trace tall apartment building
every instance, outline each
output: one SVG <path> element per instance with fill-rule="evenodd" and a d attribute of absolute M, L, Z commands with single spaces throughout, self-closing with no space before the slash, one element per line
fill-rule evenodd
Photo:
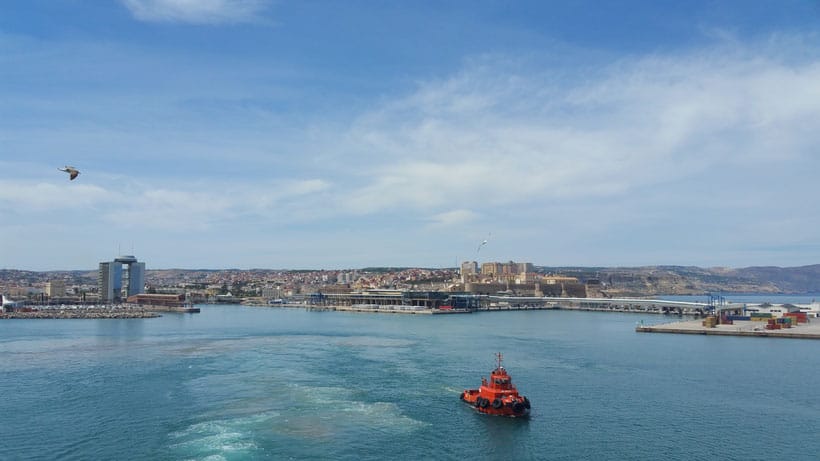
<path fill-rule="evenodd" d="M 518 263 L 516 264 L 517 268 L 517 273 L 520 274 L 524 274 L 534 272 L 534 266 L 532 263 L 528 262 L 523 262 L 525 263 Z"/>
<path fill-rule="evenodd" d="M 478 263 L 475 261 L 466 261 L 461 264 L 461 273 L 464 274 L 474 274 L 478 273 Z"/>
<path fill-rule="evenodd" d="M 65 287 L 65 282 L 62 280 L 51 280 L 45 284 L 45 294 L 50 298 L 60 298 L 65 297 L 66 292 Z"/>
<path fill-rule="evenodd" d="M 128 256 L 121 256 L 110 262 L 103 262 L 99 263 L 98 282 L 99 293 L 101 302 L 111 302 L 120 301 L 130 296 L 144 293 L 144 284 L 145 262 L 138 262 L 134 256 L 126 255 Z"/>
<path fill-rule="evenodd" d="M 495 276 L 501 273 L 502 264 L 497 262 L 489 262 L 481 264 L 481 271 L 482 275 L 490 275 Z"/>
<path fill-rule="evenodd" d="M 481 274 L 492 276 L 497 279 L 512 280 L 519 274 L 524 274 L 534 272 L 534 265 L 528 262 L 524 263 L 517 263 L 510 261 L 506 263 L 492 262 L 483 263 L 481 266 Z"/>

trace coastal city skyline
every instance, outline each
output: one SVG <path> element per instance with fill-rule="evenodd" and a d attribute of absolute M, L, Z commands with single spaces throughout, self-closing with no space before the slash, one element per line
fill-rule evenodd
<path fill-rule="evenodd" d="M 9 1 L 0 17 L 0 169 L 0 268 L 41 271 L 91 268 L 117 254 L 137 254 L 153 268 L 253 268 L 458 267 L 463 261 L 526 261 L 553 266 L 804 266 L 818 263 L 820 217 L 816 210 L 820 105 L 820 10 L 814 1 L 697 1 L 676 5 L 654 2 L 551 2 L 351 3 L 236 1 L 123 0 L 85 5 L 63 1 Z M 57 169 L 69 166 L 81 172 L 74 180 Z"/>

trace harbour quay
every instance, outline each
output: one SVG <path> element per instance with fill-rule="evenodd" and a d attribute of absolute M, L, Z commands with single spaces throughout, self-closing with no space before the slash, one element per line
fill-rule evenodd
<path fill-rule="evenodd" d="M 402 305 L 392 305 L 364 304 L 358 304 L 355 305 L 324 306 L 318 309 L 314 307 L 309 310 L 331 310 L 345 312 L 376 313 L 397 314 L 439 315 L 446 314 L 453 314 L 470 313 L 470 310 L 445 306 L 437 308 L 429 308 L 420 306 Z"/>
<path fill-rule="evenodd" d="M 302 306 L 312 310 L 334 310 L 339 311 L 393 313 L 422 314 L 440 314 L 467 313 L 477 310 L 481 304 L 481 297 L 457 293 L 430 291 L 385 290 L 374 290 L 314 293 L 301 300 Z"/>
<path fill-rule="evenodd" d="M 795 326 L 787 328 L 771 329 L 766 328 L 767 323 L 759 320 L 745 320 L 741 321 L 735 320 L 730 324 L 715 324 L 699 319 L 695 320 L 689 320 L 653 325 L 637 324 L 635 331 L 641 333 L 663 333 L 738 336 L 803 339 L 820 339 L 820 319 L 811 319 L 806 323 L 799 323 Z"/>
<path fill-rule="evenodd" d="M 667 314 L 690 315 L 705 315 L 711 306 L 707 303 L 672 301 L 653 299 L 629 299 L 561 297 L 549 296 L 513 296 L 506 294 L 491 295 L 460 292 L 389 290 L 374 290 L 331 292 L 319 292 L 274 302 L 242 302 L 246 305 L 260 305 L 284 307 L 300 307 L 312 310 L 329 310 L 355 312 L 423 314 L 443 314 L 532 310 L 549 310 L 556 309 Z"/>

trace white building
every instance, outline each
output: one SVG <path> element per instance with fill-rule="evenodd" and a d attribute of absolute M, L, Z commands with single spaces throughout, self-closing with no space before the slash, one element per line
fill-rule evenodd
<path fill-rule="evenodd" d="M 754 313 L 769 314 L 774 318 L 778 318 L 783 317 L 783 314 L 800 312 L 800 307 L 788 304 L 756 304 L 754 305 L 747 305 L 745 309 L 746 313 L 750 314 Z"/>

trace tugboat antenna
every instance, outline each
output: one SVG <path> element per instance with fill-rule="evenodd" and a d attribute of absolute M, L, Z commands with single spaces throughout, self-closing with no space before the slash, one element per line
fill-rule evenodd
<path fill-rule="evenodd" d="M 497 368 L 502 368 L 502 354 L 499 352 L 496 354 L 498 363 Z"/>

